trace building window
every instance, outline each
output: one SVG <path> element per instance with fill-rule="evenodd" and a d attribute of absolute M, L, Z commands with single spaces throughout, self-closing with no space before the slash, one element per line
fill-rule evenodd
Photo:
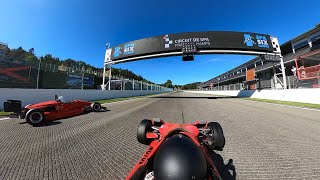
<path fill-rule="evenodd" d="M 249 70 L 255 68 L 255 65 L 253 64 L 249 64 L 251 65 L 247 66 L 248 71 Z"/>
<path fill-rule="evenodd" d="M 313 43 L 317 41 L 318 40 L 320 40 L 320 32 L 317 32 L 311 35 L 310 36 L 310 41 Z"/>
<path fill-rule="evenodd" d="M 258 66 L 262 65 L 262 62 L 261 61 L 257 61 L 256 64 L 256 66 Z"/>
<path fill-rule="evenodd" d="M 317 41 L 318 43 L 320 39 L 320 32 L 318 35 L 311 38 L 310 39 L 313 45 L 315 45 Z"/>
<path fill-rule="evenodd" d="M 305 40 L 303 41 L 293 45 L 294 49 L 296 50 L 300 49 L 309 45 L 307 40 Z"/>

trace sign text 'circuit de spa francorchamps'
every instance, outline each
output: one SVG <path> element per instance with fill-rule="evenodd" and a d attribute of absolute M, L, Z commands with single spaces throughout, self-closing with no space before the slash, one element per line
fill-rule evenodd
<path fill-rule="evenodd" d="M 110 70 L 111 68 L 112 64 L 161 57 L 182 55 L 184 61 L 189 61 L 194 59 L 193 55 L 206 54 L 235 54 L 260 55 L 266 61 L 273 61 L 280 62 L 282 70 L 284 67 L 279 44 L 277 38 L 270 37 L 270 35 L 264 34 L 245 32 L 233 32 L 211 31 L 206 32 L 194 32 L 165 35 L 142 39 L 129 42 L 115 46 L 106 50 L 104 66 L 110 65 Z M 283 70 L 283 80 L 284 87 L 286 87 L 285 74 Z M 102 89 L 105 89 L 105 76 L 104 74 Z M 109 71 L 109 81 L 111 78 L 111 71 Z"/>

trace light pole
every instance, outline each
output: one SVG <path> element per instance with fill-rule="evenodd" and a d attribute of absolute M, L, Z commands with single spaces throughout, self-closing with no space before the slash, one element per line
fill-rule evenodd
<path fill-rule="evenodd" d="M 82 67 L 82 84 L 81 88 L 83 91 L 84 87 L 84 67 Z"/>
<path fill-rule="evenodd" d="M 109 73 L 109 77 L 108 90 L 111 90 L 111 80 L 112 76 L 111 72 L 112 68 L 112 64 L 110 64 Z"/>
<path fill-rule="evenodd" d="M 37 84 L 36 89 L 39 89 L 39 80 L 40 72 L 41 62 L 41 58 L 39 58 L 38 68 L 37 79 Z"/>
<path fill-rule="evenodd" d="M 106 67 L 109 62 L 111 62 L 111 53 L 112 49 L 108 48 L 110 47 L 110 43 L 107 43 L 106 46 L 106 50 L 104 62 L 103 71 L 103 81 L 101 87 L 102 90 L 105 90 L 106 89 L 105 85 Z M 110 65 L 109 81 L 109 91 L 111 87 L 110 85 L 111 83 L 110 76 L 111 78 L 111 63 Z"/>
<path fill-rule="evenodd" d="M 283 58 L 283 57 L 280 53 L 280 61 L 281 71 L 283 78 L 283 89 L 287 89 L 287 85 L 286 76 L 285 68 Z"/>

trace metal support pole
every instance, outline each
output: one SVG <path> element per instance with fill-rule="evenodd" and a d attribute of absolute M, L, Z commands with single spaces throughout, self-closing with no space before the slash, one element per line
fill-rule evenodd
<path fill-rule="evenodd" d="M 81 88 L 83 91 L 84 87 L 84 72 L 82 72 L 82 84 Z"/>
<path fill-rule="evenodd" d="M 287 85 L 286 76 L 284 64 L 283 60 L 283 56 L 281 54 L 280 57 L 281 63 L 280 61 L 281 68 L 283 79 L 283 89 L 287 89 Z"/>
<path fill-rule="evenodd" d="M 106 65 L 104 62 L 103 73 L 103 80 L 101 89 L 103 90 L 107 89 L 105 87 L 105 83 L 106 69 Z"/>
<path fill-rule="evenodd" d="M 141 80 L 141 92 L 143 89 L 143 82 Z"/>
<path fill-rule="evenodd" d="M 30 82 L 31 70 L 31 66 L 29 66 L 29 71 L 28 80 L 28 84 Z"/>
<path fill-rule="evenodd" d="M 39 80 L 40 72 L 41 62 L 41 58 L 39 58 L 39 64 L 38 68 L 37 81 L 37 87 L 35 88 L 39 89 Z"/>
<path fill-rule="evenodd" d="M 120 82 L 121 82 L 121 92 L 123 89 L 123 83 L 122 78 Z"/>
<path fill-rule="evenodd" d="M 109 75 L 109 81 L 108 86 L 108 90 L 111 90 L 111 83 L 112 73 L 111 75 L 112 71 L 112 64 L 110 64 Z"/>
<path fill-rule="evenodd" d="M 132 83 L 132 89 L 135 90 L 135 82 L 133 78 Z"/>
<path fill-rule="evenodd" d="M 317 73 L 318 79 L 318 84 L 320 87 L 320 72 Z"/>
<path fill-rule="evenodd" d="M 106 66 L 107 66 L 106 62 L 110 62 L 111 60 L 111 49 L 109 49 L 110 45 L 110 43 L 107 43 L 106 45 L 106 49 L 104 61 L 103 74 L 103 81 L 101 89 L 104 90 L 106 89 L 105 81 L 106 73 Z M 111 90 L 111 72 L 112 64 L 110 64 L 109 77 L 108 90 Z M 101 73 L 97 73 L 98 75 Z"/>

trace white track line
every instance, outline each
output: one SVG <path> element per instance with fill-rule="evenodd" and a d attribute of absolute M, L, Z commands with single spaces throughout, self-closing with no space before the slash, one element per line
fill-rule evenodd
<path fill-rule="evenodd" d="M 135 100 L 139 99 L 141 98 L 134 98 L 130 99 L 124 100 L 112 102 L 102 104 L 102 105 L 106 104 L 104 105 L 113 104 L 124 102 Z"/>
<path fill-rule="evenodd" d="M 5 118 L 0 118 L 0 121 L 6 120 L 11 118 L 7 117 Z"/>
<path fill-rule="evenodd" d="M 253 100 L 247 100 L 249 101 L 259 103 L 269 104 L 274 105 L 285 107 L 287 107 L 299 109 L 307 110 L 320 112 L 320 110 L 316 109 L 308 108 L 300 107 L 287 105 L 279 104 L 266 102 L 262 102 Z M 247 101 L 246 99 L 245 101 Z"/>

